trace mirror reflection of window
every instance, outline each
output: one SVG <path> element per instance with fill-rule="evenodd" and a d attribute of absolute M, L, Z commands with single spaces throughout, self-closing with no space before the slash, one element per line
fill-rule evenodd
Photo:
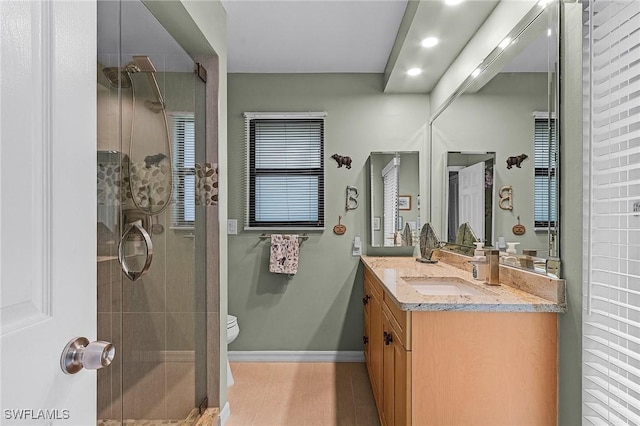
<path fill-rule="evenodd" d="M 541 229 L 554 228 L 556 224 L 557 210 L 556 194 L 557 188 L 557 154 L 556 120 L 555 115 L 547 112 L 534 112 L 535 131 L 534 140 L 535 149 L 534 206 L 535 212 L 534 219 L 535 229 Z"/>
<path fill-rule="evenodd" d="M 399 218 L 398 211 L 399 179 L 399 173 L 400 159 L 397 155 L 386 165 L 382 171 L 383 189 L 383 219 L 384 246 L 395 246 L 395 240 L 396 230 L 399 229 L 398 222 Z"/>

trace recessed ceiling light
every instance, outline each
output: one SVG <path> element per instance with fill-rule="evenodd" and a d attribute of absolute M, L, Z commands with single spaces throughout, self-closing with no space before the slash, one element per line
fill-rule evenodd
<path fill-rule="evenodd" d="M 445 4 L 452 6 L 457 5 L 463 2 L 465 0 L 444 0 Z"/>
<path fill-rule="evenodd" d="M 424 39 L 423 39 L 421 43 L 422 46 L 426 48 L 434 47 L 434 46 L 438 44 L 439 41 L 438 38 L 434 37 L 428 37 Z"/>
<path fill-rule="evenodd" d="M 550 0 L 540 0 L 539 3 L 540 6 L 544 8 L 545 7 L 550 3 Z"/>
<path fill-rule="evenodd" d="M 549 27 L 547 31 L 547 35 L 549 38 L 552 34 L 552 29 L 550 28 Z"/>
<path fill-rule="evenodd" d="M 410 76 L 416 76 L 421 74 L 422 73 L 422 69 L 420 68 L 412 68 L 408 70 L 407 73 Z"/>
<path fill-rule="evenodd" d="M 474 78 L 475 78 L 480 75 L 481 71 L 482 71 L 481 68 L 477 68 L 472 72 L 471 76 Z"/>
<path fill-rule="evenodd" d="M 501 49 L 505 49 L 509 46 L 511 42 L 511 38 L 510 37 L 506 37 L 499 45 L 499 46 Z"/>

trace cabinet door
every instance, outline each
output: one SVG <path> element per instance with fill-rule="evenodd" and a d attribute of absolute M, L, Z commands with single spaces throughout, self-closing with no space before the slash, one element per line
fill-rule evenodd
<path fill-rule="evenodd" d="M 411 381 L 410 377 L 411 361 L 411 352 L 407 350 L 402 346 L 398 331 L 393 326 L 386 313 L 383 313 L 384 317 L 383 344 L 384 344 L 383 355 L 383 396 L 382 419 L 385 426 L 407 426 L 411 424 L 410 401 L 410 395 Z"/>
<path fill-rule="evenodd" d="M 370 313 L 371 309 L 371 304 L 368 302 L 371 298 L 369 284 L 365 281 L 363 299 L 364 312 L 363 343 L 363 348 L 364 352 L 365 362 L 370 369 L 370 347 L 371 347 L 369 343 L 371 335 L 370 333 L 371 315 Z"/>
<path fill-rule="evenodd" d="M 394 425 L 399 426 L 409 426 L 411 423 L 411 411 L 410 407 L 411 393 L 411 378 L 410 374 L 411 368 L 411 356 L 412 352 L 406 350 L 400 343 L 392 327 L 393 337 L 394 341 L 392 345 L 394 357 L 393 359 L 394 377 Z"/>
<path fill-rule="evenodd" d="M 395 352 L 393 342 L 393 334 L 391 324 L 386 313 L 382 312 L 384 317 L 383 326 L 383 386 L 381 419 L 384 426 L 395 426 L 394 418 L 395 402 L 395 379 L 396 379 L 394 366 L 395 356 Z"/>
<path fill-rule="evenodd" d="M 370 373 L 374 397 L 378 408 L 381 409 L 382 397 L 383 369 L 383 314 L 381 301 L 375 293 L 372 293 L 372 297 L 369 301 L 370 329 L 369 339 Z"/>

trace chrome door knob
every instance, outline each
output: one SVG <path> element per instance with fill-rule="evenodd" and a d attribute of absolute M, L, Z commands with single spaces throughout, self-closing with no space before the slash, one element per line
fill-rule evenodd
<path fill-rule="evenodd" d="M 67 374 L 74 374 L 84 369 L 99 369 L 109 366 L 115 357 L 115 348 L 112 343 L 104 341 L 95 341 L 90 343 L 88 339 L 83 337 L 79 337 L 71 340 L 65 347 L 62 353 L 60 362 L 63 372 Z"/>

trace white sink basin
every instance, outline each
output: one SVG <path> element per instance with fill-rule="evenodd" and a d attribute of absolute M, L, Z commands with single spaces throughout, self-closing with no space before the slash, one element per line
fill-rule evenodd
<path fill-rule="evenodd" d="M 469 296 L 478 295 L 495 295 L 492 291 L 481 288 L 461 278 L 455 277 L 402 277 L 410 286 L 420 293 L 426 295 L 465 295 Z"/>

